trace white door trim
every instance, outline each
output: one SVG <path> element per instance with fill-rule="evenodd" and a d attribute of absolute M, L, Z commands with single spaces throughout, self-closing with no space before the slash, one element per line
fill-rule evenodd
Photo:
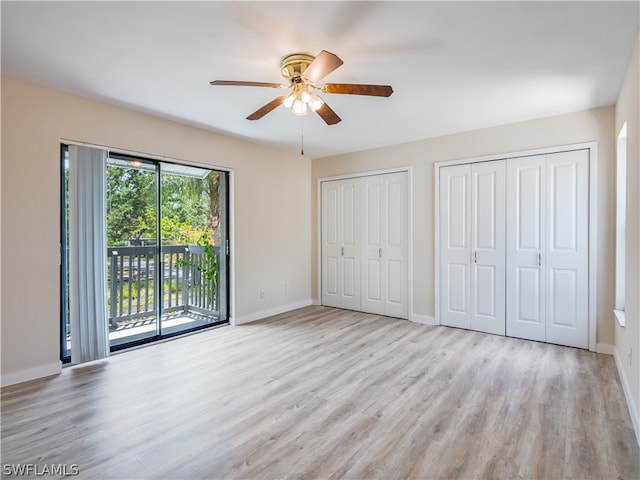
<path fill-rule="evenodd" d="M 407 286 L 408 320 L 414 321 L 413 304 L 413 234 L 412 221 L 413 217 L 412 200 L 413 196 L 412 189 L 412 166 L 400 167 L 325 177 L 318 177 L 316 181 L 316 223 L 317 229 L 316 240 L 317 250 L 316 254 L 317 268 L 317 285 L 316 292 L 317 304 L 322 304 L 322 196 L 322 182 L 354 178 L 358 178 L 392 173 L 407 172 L 407 212 L 408 216 L 407 229 L 408 252 L 407 275 Z"/>
<path fill-rule="evenodd" d="M 589 285 L 589 350 L 595 352 L 597 347 L 596 340 L 597 314 L 597 195 L 598 145 L 596 141 L 589 142 L 498 154 L 434 163 L 434 231 L 435 251 L 434 276 L 435 324 L 440 325 L 440 282 L 439 278 L 440 266 L 440 223 L 439 206 L 440 187 L 439 180 L 441 167 L 454 165 L 467 164 L 535 155 L 539 155 L 584 149 L 589 149 Z"/>

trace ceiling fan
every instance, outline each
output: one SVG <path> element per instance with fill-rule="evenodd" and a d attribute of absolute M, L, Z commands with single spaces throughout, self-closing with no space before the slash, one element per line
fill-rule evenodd
<path fill-rule="evenodd" d="M 281 62 L 281 75 L 289 81 L 288 86 L 276 83 L 220 80 L 211 81 L 210 85 L 249 86 L 292 89 L 289 94 L 280 96 L 271 101 L 248 116 L 247 120 L 257 120 L 281 105 L 291 109 L 295 115 L 306 115 L 309 108 L 315 112 L 329 125 L 337 124 L 341 119 L 314 91 L 333 94 L 344 94 L 389 97 L 393 92 L 392 87 L 387 85 L 352 84 L 338 83 L 327 83 L 320 86 L 315 84 L 342 65 L 343 61 L 334 54 L 323 50 L 316 56 L 305 54 L 292 54 L 285 57 Z"/>

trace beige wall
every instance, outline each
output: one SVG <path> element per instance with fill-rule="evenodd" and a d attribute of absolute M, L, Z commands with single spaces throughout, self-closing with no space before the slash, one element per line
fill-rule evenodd
<path fill-rule="evenodd" d="M 2 275 L 2 379 L 39 375 L 58 362 L 59 354 L 59 173 L 59 147 L 61 139 L 79 141 L 142 153 L 233 169 L 235 193 L 235 318 L 243 321 L 291 306 L 309 303 L 311 298 L 309 259 L 311 255 L 310 216 L 310 160 L 272 150 L 196 128 L 124 109 L 3 78 L 2 85 L 2 183 L 1 189 Z M 265 299 L 259 299 L 259 290 L 265 290 Z M 284 292 L 287 281 L 291 287 L 291 292 Z"/>
<path fill-rule="evenodd" d="M 596 109 L 463 133 L 351 154 L 312 160 L 312 184 L 314 191 L 312 196 L 313 232 L 313 283 L 312 292 L 317 298 L 317 179 L 327 177 L 411 165 L 413 173 L 413 289 L 413 313 L 419 316 L 434 317 L 434 163 L 594 141 L 598 141 L 598 163 L 597 180 L 598 192 L 597 215 L 598 219 L 597 252 L 597 343 L 612 345 L 614 338 L 612 315 L 613 303 L 613 209 L 613 146 L 614 107 Z"/>
<path fill-rule="evenodd" d="M 486 129 L 312 161 L 285 154 L 203 130 L 101 103 L 5 79 L 2 84 L 2 144 L 1 225 L 2 263 L 2 376 L 51 364 L 58 359 L 59 309 L 58 250 L 59 218 L 58 148 L 61 138 L 233 169 L 235 174 L 235 222 L 236 288 L 235 318 L 252 319 L 287 306 L 302 304 L 317 296 L 317 178 L 406 166 L 413 169 L 413 314 L 434 317 L 434 254 L 433 175 L 435 162 L 484 156 L 592 141 L 598 141 L 598 239 L 597 343 L 614 344 L 613 298 L 614 230 L 614 107 L 603 108 Z M 259 290 L 266 290 L 266 299 L 259 299 Z M 285 283 L 291 284 L 292 292 L 285 293 Z"/>
<path fill-rule="evenodd" d="M 626 326 L 623 328 L 616 324 L 615 329 L 615 355 L 622 382 L 624 386 L 635 423 L 636 433 L 640 442 L 640 195 L 639 191 L 640 181 L 640 80 L 639 70 L 640 66 L 640 36 L 639 36 L 616 104 L 615 127 L 615 135 L 617 136 L 625 122 L 627 123 L 627 210 L 626 227 L 625 298 Z M 632 348 L 631 365 L 629 365 L 628 354 L 628 347 Z"/>

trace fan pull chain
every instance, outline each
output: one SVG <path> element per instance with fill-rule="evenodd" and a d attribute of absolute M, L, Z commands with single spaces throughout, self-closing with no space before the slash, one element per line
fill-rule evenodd
<path fill-rule="evenodd" d="M 301 156 L 304 156 L 304 117 L 301 116 L 300 118 L 301 122 Z"/>

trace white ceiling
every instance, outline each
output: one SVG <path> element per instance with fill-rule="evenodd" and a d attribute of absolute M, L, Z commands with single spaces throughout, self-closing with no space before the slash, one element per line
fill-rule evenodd
<path fill-rule="evenodd" d="M 298 154 L 303 127 L 306 156 L 314 158 L 417 140 L 446 134 L 614 104 L 639 30 L 639 2 L 239 2 L 2 2 L 2 75 L 125 106 Z M 300 52 L 315 54 L 324 49 L 339 55 L 345 64 L 325 78 L 325 82 L 391 84 L 395 92 L 388 98 L 325 94 L 324 98 L 344 121 L 329 127 L 315 114 L 301 118 L 280 107 L 256 122 L 244 118 L 282 92 L 270 88 L 209 86 L 213 79 L 282 82 L 278 66 L 283 55 Z"/>

